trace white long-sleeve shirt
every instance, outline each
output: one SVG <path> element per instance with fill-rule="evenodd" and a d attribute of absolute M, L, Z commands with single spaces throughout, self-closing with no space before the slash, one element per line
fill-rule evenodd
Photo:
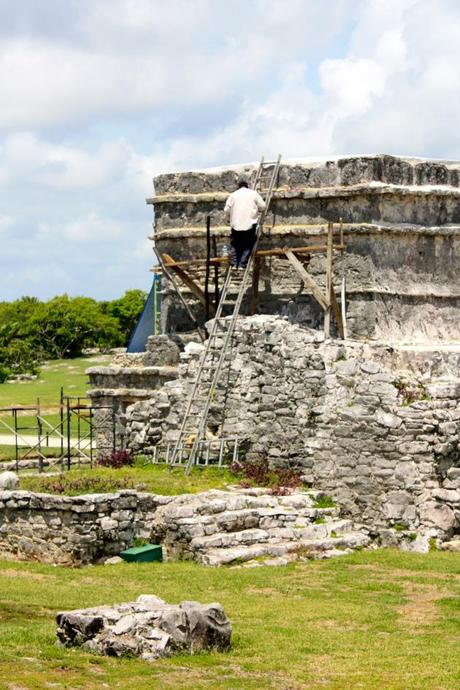
<path fill-rule="evenodd" d="M 261 196 L 254 190 L 245 187 L 241 187 L 236 191 L 230 194 L 226 202 L 224 211 L 226 218 L 230 220 L 230 224 L 233 229 L 237 231 L 242 231 L 249 230 L 252 226 L 258 222 L 259 213 L 265 209 L 265 203 Z"/>

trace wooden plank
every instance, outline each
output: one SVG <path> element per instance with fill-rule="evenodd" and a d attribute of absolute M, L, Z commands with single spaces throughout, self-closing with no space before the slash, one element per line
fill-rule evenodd
<path fill-rule="evenodd" d="M 332 309 L 334 313 L 340 337 L 343 339 L 345 338 L 344 324 L 342 318 L 341 310 L 338 304 L 336 296 L 333 287 L 331 293 L 331 303 Z"/>
<path fill-rule="evenodd" d="M 259 287 L 260 271 L 261 262 L 260 258 L 255 255 L 253 264 L 252 285 L 252 297 L 251 301 L 250 314 L 253 315 L 256 313 L 258 300 L 259 291 Z"/>
<path fill-rule="evenodd" d="M 285 254 L 288 260 L 304 282 L 308 285 L 311 290 L 314 297 L 325 311 L 329 308 L 329 300 L 324 296 L 315 280 L 313 278 L 307 271 L 291 250 L 285 250 Z"/>
<path fill-rule="evenodd" d="M 295 254 L 299 253 L 320 252 L 327 252 L 327 245 L 307 245 L 300 247 L 287 247 L 272 249 L 262 250 L 258 250 L 257 253 L 258 256 L 272 256 L 283 255 L 288 250 L 292 251 Z M 332 246 L 334 250 L 342 250 L 344 246 L 337 244 Z"/>
<path fill-rule="evenodd" d="M 333 289 L 332 288 L 333 248 L 333 227 L 332 223 L 328 223 L 327 251 L 326 264 L 326 293 L 328 301 L 328 307 L 325 311 L 324 318 L 324 332 L 325 338 L 330 338 L 330 324 L 331 310 L 330 306 L 331 302 Z"/>
<path fill-rule="evenodd" d="M 168 254 L 161 254 L 164 264 L 167 269 L 172 269 L 178 277 L 188 287 L 190 291 L 200 302 L 206 308 L 206 298 L 204 292 L 182 267 L 178 266 Z M 215 314 L 214 306 L 210 304 L 209 306 L 210 314 L 213 315 Z"/>
<path fill-rule="evenodd" d="M 266 256 L 278 256 L 281 258 L 285 258 L 285 254 L 288 249 L 295 254 L 301 254 L 313 252 L 327 252 L 327 245 L 312 245 L 310 246 L 277 248 L 275 249 L 257 250 L 255 256 L 261 257 Z M 168 267 L 181 266 L 179 267 L 198 266 L 206 263 L 206 258 L 200 258 L 180 261 L 176 261 L 169 257 L 170 261 L 165 261 L 165 265 Z M 228 264 L 228 257 L 212 257 L 210 260 L 210 264 Z M 340 251 L 344 249 L 344 245 L 337 244 L 333 246 L 334 251 Z M 155 271 L 154 267 L 151 271 Z"/>

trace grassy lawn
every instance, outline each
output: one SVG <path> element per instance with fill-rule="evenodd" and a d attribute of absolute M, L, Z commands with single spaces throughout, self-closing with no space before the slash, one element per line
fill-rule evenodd
<path fill-rule="evenodd" d="M 456 554 L 436 553 L 421 555 L 382 550 L 373 552 L 360 552 L 336 560 L 293 564 L 282 568 L 214 569 L 187 562 L 86 567 L 77 570 L 34 564 L 0 562 L 0 687 L 9 690 L 68 688 L 138 690 L 157 688 L 291 690 L 309 689 L 352 690 L 458 690 L 460 683 L 458 658 L 460 625 L 459 615 L 460 563 Z M 143 593 L 155 593 L 173 604 L 185 599 L 222 603 L 233 624 L 233 645 L 230 653 L 205 653 L 193 657 L 181 656 L 149 664 L 136 659 L 105 658 L 76 649 L 56 648 L 54 615 L 60 610 L 131 600 Z"/>
<path fill-rule="evenodd" d="M 84 371 L 92 366 L 102 366 L 108 364 L 112 358 L 108 355 L 89 356 L 73 359 L 49 361 L 42 366 L 38 379 L 28 382 L 0 383 L 0 407 L 6 407 L 14 405 L 35 405 L 39 396 L 42 405 L 58 405 L 61 386 L 64 387 L 64 394 L 71 396 L 85 396 L 88 389 L 88 378 Z"/>
<path fill-rule="evenodd" d="M 54 431 L 60 424 L 59 406 L 61 386 L 64 388 L 64 395 L 85 397 L 88 389 L 88 378 L 84 371 L 92 366 L 101 366 L 109 364 L 111 357 L 106 355 L 93 355 L 69 360 L 57 360 L 48 362 L 43 365 L 38 379 L 30 382 L 0 383 L 0 407 L 19 406 L 35 406 L 39 397 L 42 410 L 42 416 L 47 423 L 43 422 L 42 431 L 42 436 L 48 433 L 50 437 L 57 437 L 58 433 Z M 23 435 L 37 436 L 37 421 L 35 416 L 28 411 L 18 412 L 18 425 L 20 429 L 19 433 Z M 15 455 L 14 446 L 0 445 L 0 461 L 14 459 Z M 0 417 L 10 428 L 14 427 L 14 421 L 11 412 L 0 412 Z M 77 432 L 78 421 L 76 415 L 71 415 L 71 429 L 73 434 Z M 11 433 L 0 420 L 0 435 L 7 435 Z M 82 434 L 87 433 L 89 428 L 85 421 L 81 421 Z M 45 455 L 53 456 L 57 453 L 51 449 L 43 451 Z M 21 458 L 29 450 L 25 446 L 20 453 Z M 65 425 L 64 434 L 68 433 Z"/>
<path fill-rule="evenodd" d="M 222 468 L 192 468 L 190 475 L 186 477 L 183 468 L 174 468 L 170 470 L 164 466 L 145 464 L 140 460 L 132 467 L 116 469 L 99 467 L 92 469 L 75 469 L 56 476 L 20 476 L 20 483 L 21 489 L 49 493 L 64 493 L 68 495 L 76 495 L 91 492 L 100 492 L 115 491 L 119 489 L 130 488 L 166 495 L 175 495 L 185 493 L 194 493 L 213 488 L 223 488 L 227 485 L 237 483 L 236 479 L 229 471 Z"/>

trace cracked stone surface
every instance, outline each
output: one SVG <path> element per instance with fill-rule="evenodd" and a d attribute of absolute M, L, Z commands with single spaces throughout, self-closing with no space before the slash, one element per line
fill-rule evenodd
<path fill-rule="evenodd" d="M 227 651 L 230 647 L 232 627 L 223 609 L 218 603 L 202 604 L 192 601 L 184 601 L 178 605 L 171 605 L 154 595 L 140 595 L 136 601 L 110 606 L 104 606 L 57 613 L 57 635 L 59 643 L 67 647 L 79 646 L 101 654 L 112 656 L 135 655 L 149 661 L 175 654 L 187 653 L 191 654 L 206 650 Z"/>

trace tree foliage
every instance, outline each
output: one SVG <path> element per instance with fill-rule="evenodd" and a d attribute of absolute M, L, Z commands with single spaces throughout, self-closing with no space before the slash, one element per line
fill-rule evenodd
<path fill-rule="evenodd" d="M 148 294 L 138 289 L 133 289 L 125 292 L 123 297 L 113 301 L 102 303 L 102 308 L 105 313 L 117 319 L 119 323 L 125 342 L 128 342 L 130 336 L 135 326 L 144 306 Z"/>
<path fill-rule="evenodd" d="M 99 302 L 87 297 L 70 297 L 65 294 L 44 302 L 32 297 L 23 297 L 13 302 L 0 302 L 0 383 L 13 374 L 37 373 L 41 362 L 47 359 L 67 358 L 80 356 L 85 348 L 97 348 L 104 349 L 126 345 L 132 330 L 142 310 L 146 296 L 141 290 L 128 290 L 124 296 L 111 302 Z"/>

